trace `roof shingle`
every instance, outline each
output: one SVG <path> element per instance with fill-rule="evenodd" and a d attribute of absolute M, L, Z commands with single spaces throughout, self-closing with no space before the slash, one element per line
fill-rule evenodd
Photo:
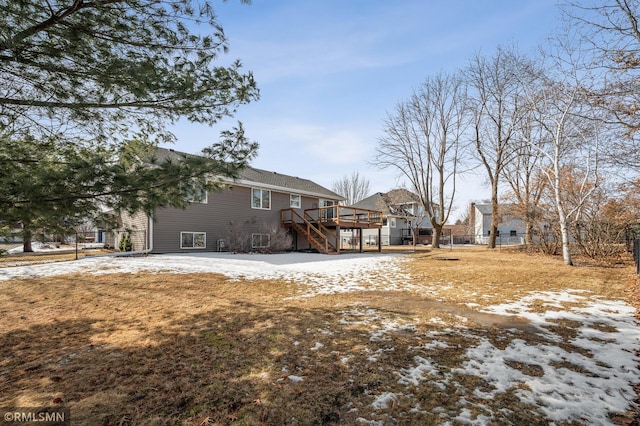
<path fill-rule="evenodd" d="M 258 184 L 267 185 L 284 189 L 294 192 L 302 192 L 341 201 L 345 198 L 338 194 L 310 180 L 270 171 L 250 167 L 241 170 L 236 182 L 243 181 Z M 176 159 L 193 154 L 184 153 L 164 148 L 158 148 L 155 157 L 157 161 L 164 161 L 172 159 Z"/>

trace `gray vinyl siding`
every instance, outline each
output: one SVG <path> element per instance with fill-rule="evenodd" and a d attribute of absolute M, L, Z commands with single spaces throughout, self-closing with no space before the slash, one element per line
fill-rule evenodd
<path fill-rule="evenodd" d="M 396 223 L 396 227 L 391 227 L 387 221 L 387 225 L 383 226 L 380 231 L 380 235 L 381 245 L 385 246 L 394 245 L 401 245 L 403 241 L 402 238 L 402 229 L 409 227 L 403 218 L 395 218 Z M 363 229 L 363 240 L 365 245 L 372 245 L 377 244 L 378 234 L 378 229 Z M 388 216 L 387 218 L 388 222 L 390 219 Z"/>
<path fill-rule="evenodd" d="M 210 192 L 206 203 L 192 203 L 185 210 L 172 208 L 158 209 L 155 213 L 153 235 L 153 253 L 180 252 L 215 251 L 218 249 L 218 241 L 226 239 L 232 223 L 241 225 L 243 229 L 250 233 L 261 233 L 263 225 L 274 224 L 280 225 L 281 219 L 281 209 L 290 208 L 290 194 L 298 194 L 294 191 L 290 192 L 277 192 L 271 189 L 271 208 L 268 210 L 252 208 L 252 196 L 250 187 L 235 186 L 220 192 Z M 180 232 L 206 232 L 206 249 L 180 249 Z M 318 207 L 318 199 L 299 194 L 301 198 L 300 214 L 305 209 Z M 298 242 L 298 249 L 304 248 L 309 244 L 303 240 Z M 258 184 L 253 188 L 261 188 Z"/>

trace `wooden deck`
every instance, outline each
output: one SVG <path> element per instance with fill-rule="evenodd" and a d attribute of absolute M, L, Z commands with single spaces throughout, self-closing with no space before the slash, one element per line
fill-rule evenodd
<path fill-rule="evenodd" d="M 311 245 L 319 251 L 327 254 L 340 252 L 340 229 L 382 229 L 382 212 L 346 206 L 328 206 L 318 208 L 306 209 L 300 214 L 299 210 L 292 208 L 281 210 L 281 222 L 284 227 L 290 228 L 301 234 Z M 362 252 L 362 241 L 360 241 L 360 249 Z"/>
<path fill-rule="evenodd" d="M 382 211 L 369 210 L 347 206 L 328 206 L 318 208 L 305 210 L 306 214 L 313 217 L 317 221 L 321 223 L 326 227 L 332 228 L 337 227 L 346 228 L 369 229 L 376 229 L 382 227 Z"/>

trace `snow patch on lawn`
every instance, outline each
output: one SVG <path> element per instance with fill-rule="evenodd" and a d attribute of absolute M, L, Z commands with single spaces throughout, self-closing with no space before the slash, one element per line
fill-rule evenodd
<path fill-rule="evenodd" d="M 375 289 L 394 290 L 405 289 L 409 287 L 418 288 L 412 284 L 408 274 L 403 272 L 401 266 L 403 256 L 396 254 L 365 253 L 359 254 L 344 254 L 337 256 L 308 253 L 259 254 L 195 253 L 187 254 L 152 255 L 141 257 L 104 257 L 84 258 L 80 260 L 43 265 L 35 265 L 0 268 L 0 280 L 20 278 L 42 278 L 65 274 L 78 273 L 98 275 L 120 273 L 136 273 L 140 272 L 190 274 L 195 273 L 218 273 L 233 279 L 281 279 L 306 285 L 303 297 L 310 297 L 320 294 L 331 294 Z"/>
<path fill-rule="evenodd" d="M 290 375 L 286 377 L 291 381 L 291 382 L 296 383 L 302 382 L 304 380 L 304 376 Z"/>
<path fill-rule="evenodd" d="M 377 396 L 371 405 L 375 409 L 383 409 L 388 408 L 394 404 L 397 400 L 397 394 L 390 392 L 383 392 L 381 395 Z"/>
<path fill-rule="evenodd" d="M 586 418 L 597 424 L 612 424 L 609 413 L 624 413 L 633 406 L 636 395 L 632 385 L 640 383 L 640 373 L 638 369 L 640 345 L 640 331 L 634 317 L 635 309 L 620 301 L 601 300 L 597 297 L 588 297 L 582 292 L 539 292 L 527 296 L 516 302 L 490 307 L 485 311 L 510 315 L 516 314 L 527 318 L 541 331 L 542 343 L 530 343 L 522 339 L 515 338 L 503 349 L 494 346 L 487 337 L 481 337 L 478 344 L 468 348 L 461 366 L 443 374 L 441 368 L 426 356 L 415 356 L 413 365 L 404 368 L 397 372 L 399 384 L 418 387 L 425 380 L 443 389 L 454 380 L 455 374 L 470 375 L 481 378 L 490 387 L 475 388 L 472 393 L 478 398 L 491 400 L 500 394 L 513 390 L 522 402 L 537 406 L 546 417 L 555 422 L 579 421 Z M 577 325 L 575 337 L 566 338 L 547 328 L 567 319 Z M 464 409 L 455 420 L 485 425 L 490 419 L 478 418 L 472 420 Z M 443 347 L 446 343 L 436 341 L 425 345 L 422 349 Z M 573 307 L 563 307 L 562 302 L 580 304 Z M 541 305 L 551 309 L 540 313 Z M 468 403 L 461 400 L 462 407 Z M 469 337 L 479 338 L 469 333 Z"/>

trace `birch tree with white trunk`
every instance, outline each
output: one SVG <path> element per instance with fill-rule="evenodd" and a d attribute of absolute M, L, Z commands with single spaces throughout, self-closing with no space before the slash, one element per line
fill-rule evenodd
<path fill-rule="evenodd" d="M 616 167 L 620 175 L 624 176 L 627 183 L 632 185 L 637 184 L 640 171 L 640 96 L 640 0 L 603 0 L 592 2 L 566 0 L 559 4 L 567 21 L 580 37 L 581 49 L 589 55 L 589 66 L 595 68 L 602 73 L 602 84 L 598 91 L 598 105 L 606 114 L 606 123 L 616 125 L 617 137 L 608 145 L 607 154 L 603 159 L 610 165 Z"/>
<path fill-rule="evenodd" d="M 599 161 L 602 138 L 606 130 L 591 102 L 595 81 L 589 71 L 581 65 L 583 63 L 578 51 L 571 46 L 568 38 L 558 38 L 542 56 L 545 72 L 538 75 L 538 85 L 527 85 L 527 94 L 528 106 L 534 114 L 543 134 L 542 138 L 532 140 L 527 134 L 520 132 L 519 136 L 525 140 L 542 155 L 544 161 L 541 165 L 540 169 L 546 178 L 553 197 L 560 230 L 563 260 L 566 265 L 573 265 L 570 243 L 570 228 L 573 220 L 579 217 L 592 192 L 599 186 Z M 569 172 L 576 175 L 579 170 L 580 181 L 571 185 L 571 197 L 567 196 Z"/>

